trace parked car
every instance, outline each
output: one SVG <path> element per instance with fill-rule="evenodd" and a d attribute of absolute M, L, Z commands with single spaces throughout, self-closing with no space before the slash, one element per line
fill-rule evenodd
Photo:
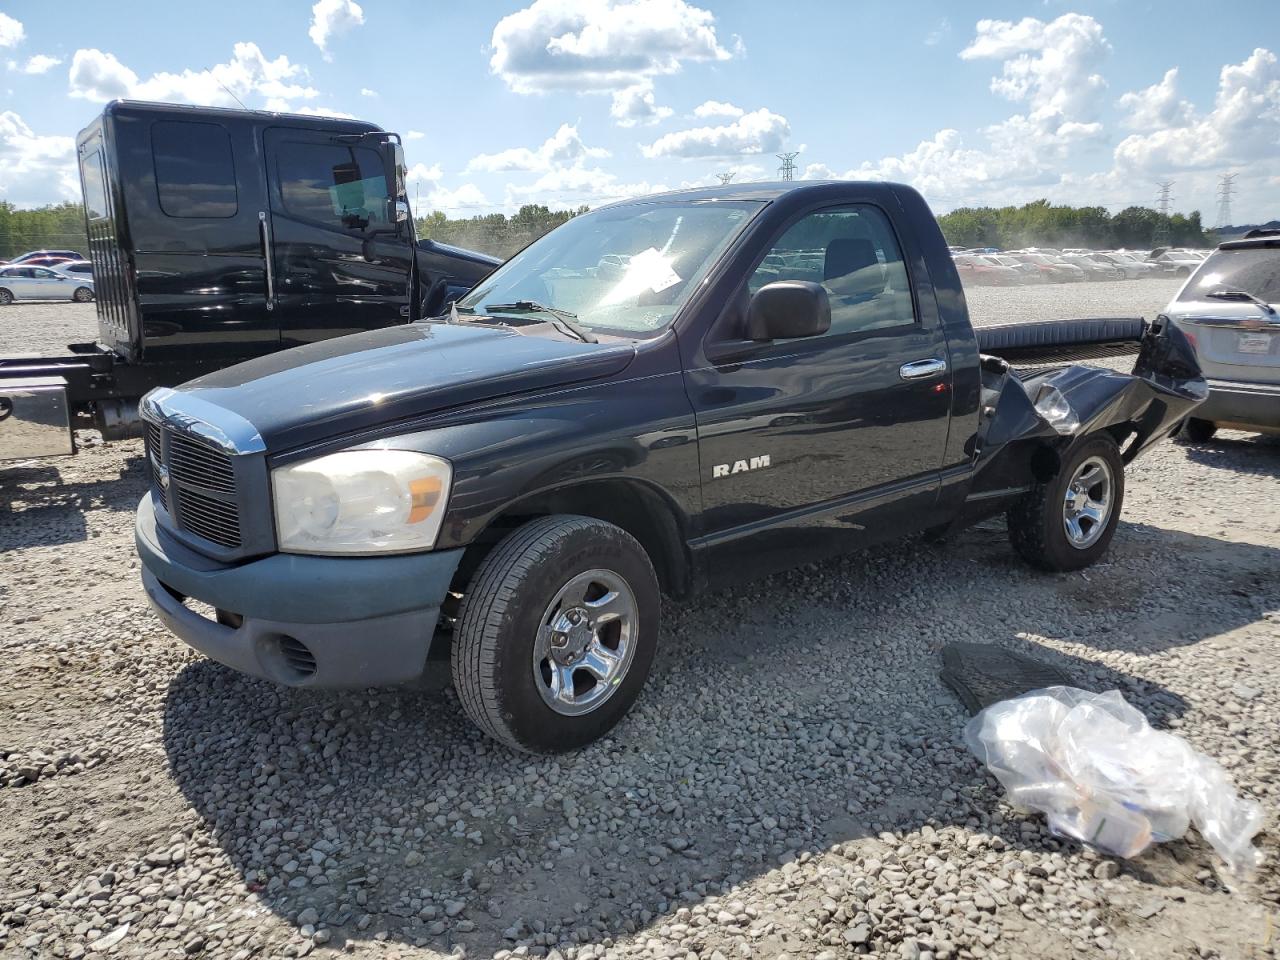
<path fill-rule="evenodd" d="M 56 272 L 77 278 L 92 279 L 93 275 L 92 262 L 85 260 L 76 260 L 63 262 L 52 267 Z"/>
<path fill-rule="evenodd" d="M 1151 262 L 1165 275 L 1188 277 L 1197 270 L 1203 261 L 1192 253 L 1188 251 L 1167 250 L 1153 258 Z"/>
<path fill-rule="evenodd" d="M 1183 331 L 1195 350 L 1210 391 L 1208 401 L 1184 424 L 1184 436 L 1196 442 L 1208 441 L 1219 427 L 1280 434 L 1280 234 L 1260 232 L 1250 237 L 1221 244 L 1192 275 L 1165 310 L 1166 315 Z"/>
<path fill-rule="evenodd" d="M 49 268 L 23 264 L 0 267 L 0 305 L 7 305 L 17 300 L 72 300 L 78 302 L 88 302 L 94 298 L 93 278 L 73 278 Z"/>
<path fill-rule="evenodd" d="M 1042 274 L 1038 266 L 1024 262 L 1012 256 L 1002 254 L 998 255 L 990 255 L 987 259 L 1015 270 L 1019 275 L 1021 283 L 1043 283 L 1046 279 Z"/>
<path fill-rule="evenodd" d="M 1098 259 L 1091 255 L 1064 253 L 1060 259 L 1064 262 L 1079 267 L 1084 273 L 1086 279 L 1097 280 L 1120 280 L 1125 278 L 1125 272 L 1114 264 Z"/>
<path fill-rule="evenodd" d="M 963 255 L 954 258 L 957 270 L 963 281 L 971 284 L 1009 286 L 1018 285 L 1023 282 L 1021 273 L 1013 268 L 997 262 L 988 257 Z"/>
<path fill-rule="evenodd" d="M 1051 282 L 1080 281 L 1085 279 L 1084 271 L 1077 266 L 1063 262 L 1055 256 L 1039 252 L 1028 252 L 1014 255 L 1017 259 L 1035 266 L 1041 271 L 1042 278 Z"/>
<path fill-rule="evenodd" d="M 69 250 L 54 250 L 44 249 L 40 250 L 29 251 L 12 259 L 10 264 L 26 263 L 34 259 L 51 257 L 66 260 L 83 260 L 88 259 L 81 253 Z"/>
<path fill-rule="evenodd" d="M 44 257 L 35 257 L 22 261 L 22 265 L 27 266 L 54 268 L 73 261 L 69 258 L 50 256 Z"/>
<path fill-rule="evenodd" d="M 1159 272 L 1159 268 L 1152 264 L 1138 258 L 1134 255 L 1129 253 L 1116 251 L 1094 252 L 1093 259 L 1111 264 L 1123 272 L 1125 279 L 1140 279 L 1150 276 Z"/>
<path fill-rule="evenodd" d="M 392 685 L 421 676 L 442 618 L 460 707 L 485 733 L 516 749 L 568 751 L 601 737 L 624 716 L 645 685 L 661 631 L 661 592 L 681 598 L 915 532 L 951 530 L 1005 512 L 1013 548 L 1036 568 L 1078 571 L 1104 556 L 1123 507 L 1125 466 L 1194 411 L 1206 392 L 1180 330 L 1136 323 L 1142 345 L 1134 375 L 1074 365 L 1018 373 L 982 345 L 989 328 L 974 329 L 942 234 L 921 195 L 900 184 L 841 182 L 730 185 L 641 198 L 573 217 L 484 278 L 448 317 L 330 340 L 248 362 L 142 399 L 151 489 L 139 506 L 135 530 L 145 594 L 161 621 L 186 643 L 234 669 L 285 685 L 311 688 Z M 1080 333 L 1114 321 L 1034 324 L 1024 343 L 1083 343 Z M 601 276 L 597 261 L 632 254 L 622 278 Z M 818 281 L 792 251 L 822 250 Z M 782 275 L 762 262 L 773 253 L 789 265 Z"/>

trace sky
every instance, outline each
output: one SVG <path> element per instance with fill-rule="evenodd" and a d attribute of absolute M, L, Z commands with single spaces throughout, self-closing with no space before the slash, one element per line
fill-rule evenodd
<path fill-rule="evenodd" d="M 80 197 L 73 152 L 76 134 L 114 97 L 356 116 L 403 135 L 418 214 L 437 208 L 454 217 L 513 211 L 529 201 L 564 208 L 715 181 L 777 179 L 782 152 L 796 152 L 796 178 L 892 179 L 916 186 L 938 213 L 962 206 L 1050 201 L 1104 206 L 1154 205 L 1160 181 L 1172 181 L 1172 211 L 1200 210 L 1208 226 L 1219 222 L 1219 178 L 1234 173 L 1231 212 L 1234 224 L 1280 218 L 1280 0 L 1235 0 L 1210 6 L 1191 0 L 1098 0 L 1094 2 L 729 0 L 417 0 L 221 0 L 212 4 L 112 0 L 110 17 L 89 0 L 0 0 L 0 198 L 25 207 Z"/>

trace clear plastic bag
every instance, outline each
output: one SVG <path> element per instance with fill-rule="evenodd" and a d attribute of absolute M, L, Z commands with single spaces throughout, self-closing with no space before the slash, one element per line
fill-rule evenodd
<path fill-rule="evenodd" d="M 965 742 L 1007 790 L 1009 801 L 1019 810 L 1044 812 L 1054 833 L 1072 837 L 1110 854 L 1128 858 L 1142 853 L 1151 843 L 1178 838 L 1193 824 L 1236 874 L 1248 874 L 1261 862 L 1261 855 L 1251 842 L 1264 821 L 1262 808 L 1254 799 L 1240 798 L 1221 766 L 1179 737 L 1153 729 L 1144 716 L 1115 691 L 1097 694 L 1069 687 L 1051 687 L 991 705 L 974 717 L 965 728 Z"/>

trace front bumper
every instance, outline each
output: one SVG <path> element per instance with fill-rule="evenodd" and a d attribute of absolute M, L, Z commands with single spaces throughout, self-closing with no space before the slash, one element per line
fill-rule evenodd
<path fill-rule="evenodd" d="M 462 549 L 395 556 L 346 558 L 276 554 L 238 565 L 221 564 L 184 547 L 157 527 L 150 493 L 138 507 L 135 535 L 144 589 L 155 612 L 172 632 L 194 649 L 234 669 L 289 686 L 341 688 L 394 685 L 422 675 L 442 603 L 462 556 Z M 188 598 L 207 604 L 219 612 L 218 621 L 202 615 L 183 603 Z"/>
<path fill-rule="evenodd" d="M 1280 385 L 1232 381 L 1208 380 L 1209 398 L 1194 413 L 1194 417 L 1225 425 L 1234 425 L 1268 431 L 1280 429 Z"/>

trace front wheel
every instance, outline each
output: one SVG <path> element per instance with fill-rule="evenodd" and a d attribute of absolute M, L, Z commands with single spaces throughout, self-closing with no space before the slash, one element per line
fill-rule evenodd
<path fill-rule="evenodd" d="M 14 301 L 14 296 L 11 291 L 5 288 L 0 288 L 0 305 L 11 305 Z"/>
<path fill-rule="evenodd" d="M 72 298 L 74 302 L 81 303 L 90 302 L 93 298 L 93 292 L 89 287 L 80 286 L 74 292 Z"/>
<path fill-rule="evenodd" d="M 661 600 L 656 576 L 646 552 L 629 534 L 614 525 L 587 517 L 553 516 L 531 521 L 500 542 L 478 568 L 463 596 L 452 652 L 452 680 L 466 714 L 486 733 L 509 746 L 530 752 L 551 753 L 576 749 L 600 738 L 619 722 L 637 698 L 647 678 L 656 650 Z"/>
<path fill-rule="evenodd" d="M 1108 548 L 1120 516 L 1124 492 L 1123 462 L 1117 445 L 1109 435 L 1099 434 L 1080 442 L 1068 452 L 1056 476 L 1020 497 L 1007 512 L 1009 537 L 1015 550 L 1031 565 L 1048 571 L 1066 571 L 1080 569 L 1095 563 Z"/>

